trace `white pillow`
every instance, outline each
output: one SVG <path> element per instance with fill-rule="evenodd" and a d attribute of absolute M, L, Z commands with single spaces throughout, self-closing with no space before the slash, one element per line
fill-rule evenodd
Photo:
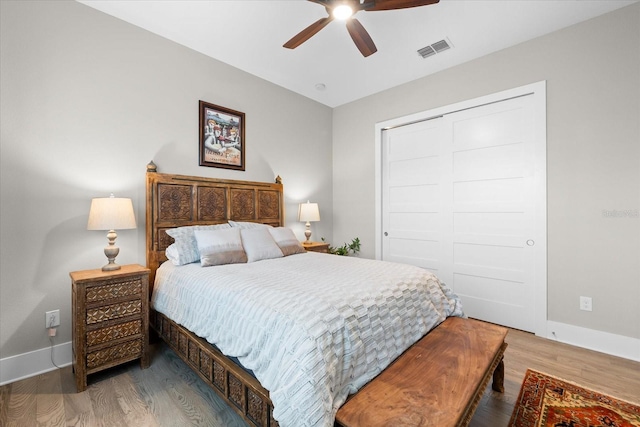
<path fill-rule="evenodd" d="M 258 223 L 252 222 L 238 222 L 230 220 L 228 222 L 231 227 L 243 229 L 267 228 L 272 228 L 272 226 L 267 224 Z"/>
<path fill-rule="evenodd" d="M 225 222 L 224 224 L 208 225 L 201 225 L 180 227 L 166 230 L 166 232 L 169 236 L 174 238 L 175 242 L 165 250 L 166 257 L 175 265 L 183 265 L 199 261 L 200 257 L 194 232 L 196 230 L 207 230 L 228 229 L 232 227 Z M 174 248 L 169 250 L 172 246 Z"/>
<path fill-rule="evenodd" d="M 208 266 L 237 263 L 247 263 L 247 256 L 243 248 L 239 229 L 227 228 L 229 229 L 209 230 L 194 230 L 194 234 L 196 239 L 200 257 L 201 266 Z"/>
<path fill-rule="evenodd" d="M 288 228 L 282 227 L 273 227 L 268 229 L 269 232 L 282 252 L 284 256 L 287 256 L 300 253 L 305 253 L 306 251 L 302 245 L 298 240 L 292 230 Z"/>
<path fill-rule="evenodd" d="M 175 265 L 181 265 L 180 262 L 180 258 L 178 249 L 176 244 L 174 243 L 169 246 L 165 249 L 165 254 L 170 262 Z"/>
<path fill-rule="evenodd" d="M 283 253 L 278 246 L 267 228 L 253 228 L 251 229 L 239 229 L 242 239 L 242 243 L 247 256 L 248 262 L 253 262 L 265 259 L 267 259 L 283 257 Z"/>

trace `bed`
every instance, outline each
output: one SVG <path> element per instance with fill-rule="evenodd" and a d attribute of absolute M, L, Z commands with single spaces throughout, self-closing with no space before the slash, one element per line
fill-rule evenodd
<path fill-rule="evenodd" d="M 152 162 L 147 168 L 146 240 L 147 265 L 150 269 L 151 326 L 158 335 L 206 382 L 251 425 L 259 427 L 332 426 L 336 410 L 346 399 L 383 370 L 399 355 L 449 316 L 463 316 L 459 300 L 432 275 L 423 270 L 399 264 L 307 252 L 246 263 L 204 267 L 197 263 L 176 266 L 166 260 L 166 250 L 174 241 L 166 232 L 181 227 L 235 223 L 244 225 L 265 224 L 275 228 L 284 226 L 283 186 L 279 179 L 272 183 L 247 182 L 158 173 Z"/>

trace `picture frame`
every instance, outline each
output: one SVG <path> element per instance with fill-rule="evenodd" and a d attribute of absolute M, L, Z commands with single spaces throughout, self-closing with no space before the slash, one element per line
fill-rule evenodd
<path fill-rule="evenodd" d="M 245 171 L 245 114 L 241 112 L 230 109 L 200 100 L 199 105 L 199 130 L 200 166 L 213 167 Z"/>

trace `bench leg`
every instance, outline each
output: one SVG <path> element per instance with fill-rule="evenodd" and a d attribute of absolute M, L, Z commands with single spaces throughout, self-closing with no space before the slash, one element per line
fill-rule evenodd
<path fill-rule="evenodd" d="M 504 391 L 504 359 L 502 358 L 496 367 L 493 374 L 493 378 L 492 389 L 495 391 L 503 393 Z"/>

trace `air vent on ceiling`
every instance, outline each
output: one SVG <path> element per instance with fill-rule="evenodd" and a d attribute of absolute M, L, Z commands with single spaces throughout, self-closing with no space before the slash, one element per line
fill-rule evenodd
<path fill-rule="evenodd" d="M 431 46 L 427 46 L 423 48 L 422 48 L 417 51 L 419 55 L 420 55 L 424 58 L 426 58 L 428 57 L 436 54 L 436 52 Z"/>
<path fill-rule="evenodd" d="M 447 39 L 444 39 L 422 48 L 417 51 L 419 55 L 425 58 L 434 55 L 443 51 L 451 48 L 452 45 L 450 43 Z"/>

